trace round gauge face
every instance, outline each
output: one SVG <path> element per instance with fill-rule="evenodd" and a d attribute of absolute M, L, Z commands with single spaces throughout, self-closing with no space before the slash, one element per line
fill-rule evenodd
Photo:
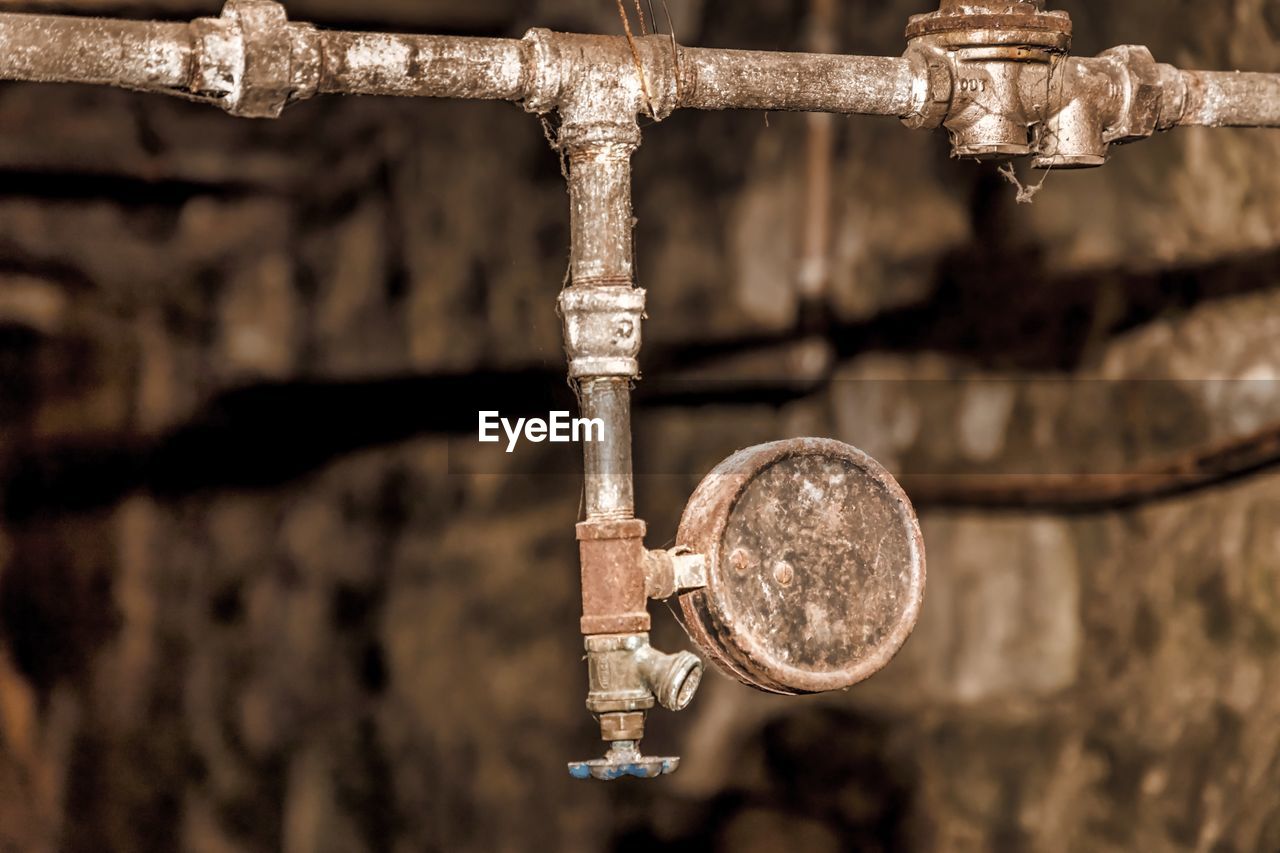
<path fill-rule="evenodd" d="M 788 694 L 811 693 L 848 688 L 882 669 L 903 645 L 918 619 L 925 582 L 925 554 L 918 521 L 907 497 L 888 471 L 856 448 L 831 440 L 801 439 L 760 446 L 739 452 L 712 471 L 696 491 L 682 518 L 678 543 L 708 557 L 708 586 L 680 596 L 686 630 L 716 663 L 743 682 L 763 690 Z"/>

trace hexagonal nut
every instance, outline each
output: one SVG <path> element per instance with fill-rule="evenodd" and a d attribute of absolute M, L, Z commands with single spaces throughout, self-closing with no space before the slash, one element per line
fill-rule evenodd
<path fill-rule="evenodd" d="M 913 44 L 906 53 L 915 77 L 917 90 L 913 112 L 902 117 L 903 124 L 910 129 L 934 129 L 941 127 L 950 111 L 953 94 L 954 78 L 951 63 L 943 51 Z"/>
<path fill-rule="evenodd" d="M 1108 129 L 1104 137 L 1107 142 L 1122 142 L 1150 137 L 1161 125 L 1161 117 L 1164 101 L 1163 76 L 1150 50 L 1146 46 L 1124 45 L 1106 51 L 1099 57 L 1107 59 L 1119 66 L 1127 83 L 1127 102 L 1117 123 Z"/>
<path fill-rule="evenodd" d="M 630 712 L 628 713 L 612 713 L 601 715 L 599 719 L 602 739 L 606 741 L 638 741 L 643 739 L 645 731 L 645 712 Z"/>
<path fill-rule="evenodd" d="M 241 34 L 245 59 L 238 91 L 233 95 L 235 102 L 227 105 L 229 112 L 242 117 L 265 118 L 278 117 L 286 104 L 293 87 L 292 76 L 292 45 L 285 6 L 272 0 L 227 0 L 221 16 L 234 22 Z"/>

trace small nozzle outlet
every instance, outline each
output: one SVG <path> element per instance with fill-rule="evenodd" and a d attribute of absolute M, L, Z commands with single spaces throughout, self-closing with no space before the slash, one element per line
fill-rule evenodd
<path fill-rule="evenodd" d="M 681 711 L 690 704 L 699 686 L 705 665 L 697 656 L 687 651 L 669 655 L 658 652 L 647 646 L 637 657 L 641 672 L 661 706 L 672 711 Z"/>

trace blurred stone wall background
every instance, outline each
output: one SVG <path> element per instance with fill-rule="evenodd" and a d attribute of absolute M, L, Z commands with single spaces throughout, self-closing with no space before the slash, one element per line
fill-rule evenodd
<path fill-rule="evenodd" d="M 921 628 L 892 668 L 850 694 L 781 701 L 713 677 L 681 718 L 657 715 L 648 748 L 686 758 L 670 781 L 604 787 L 572 782 L 562 762 L 597 752 L 576 627 L 576 482 L 557 457 L 529 451 L 464 476 L 475 409 L 540 404 L 564 390 L 555 299 L 567 256 L 567 204 L 557 165 L 537 123 L 514 106 L 333 98 L 294 106 L 279 123 L 252 123 L 165 98 L 74 87 L 4 85 L 0 104 L 0 850 L 126 851 L 717 850 L 1280 850 L 1280 479 L 1270 476 L 1132 511 L 1074 516 L 925 512 L 931 586 Z M 800 321 L 794 290 L 805 122 L 794 115 L 679 114 L 647 133 L 635 176 L 641 276 L 651 295 L 645 385 L 659 389 L 637 413 L 640 509 L 660 545 L 700 476 L 737 447 L 796 434 L 831 435 L 866 448 L 897 471 L 1111 470 L 1256 428 L 1280 416 L 1280 132 L 1182 131 L 1123 151 L 1097 173 L 1054 173 L 1029 208 L 991 168 L 949 161 L 944 140 L 871 119 L 840 119 L 833 308 L 817 329 Z M 1261 0 L 1064 3 L 1076 17 L 1078 53 L 1134 42 L 1185 66 L 1280 71 L 1280 2 Z M 516 35 L 532 24 L 617 32 L 610 0 L 291 0 L 293 18 L 341 26 Z M 800 0 L 669 1 L 684 43 L 797 50 L 805 11 Z M 925 3 L 843 3 L 842 50 L 898 54 L 904 18 Z M 0 7 L 184 18 L 217 12 L 206 0 L 0 2 Z M 660 612 L 656 632 L 665 647 L 685 642 L 673 620 Z M 817 360 L 833 366 L 833 381 L 802 382 Z"/>

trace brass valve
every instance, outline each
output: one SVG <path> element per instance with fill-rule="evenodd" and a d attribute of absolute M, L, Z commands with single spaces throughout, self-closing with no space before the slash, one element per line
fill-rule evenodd
<path fill-rule="evenodd" d="M 1084 168 L 1104 165 L 1112 144 L 1142 139 L 1177 125 L 1183 116 L 1188 93 L 1184 75 L 1172 66 L 1157 63 L 1145 47 L 1120 46 L 1093 58 L 1069 57 L 1073 27 L 1068 13 L 1044 10 L 1044 2 L 959 2 L 944 0 L 938 12 L 914 16 L 907 27 L 908 57 L 927 90 L 919 110 L 903 119 L 912 128 L 945 127 L 949 132 L 955 157 L 987 160 L 1033 155 L 1035 168 Z"/>

